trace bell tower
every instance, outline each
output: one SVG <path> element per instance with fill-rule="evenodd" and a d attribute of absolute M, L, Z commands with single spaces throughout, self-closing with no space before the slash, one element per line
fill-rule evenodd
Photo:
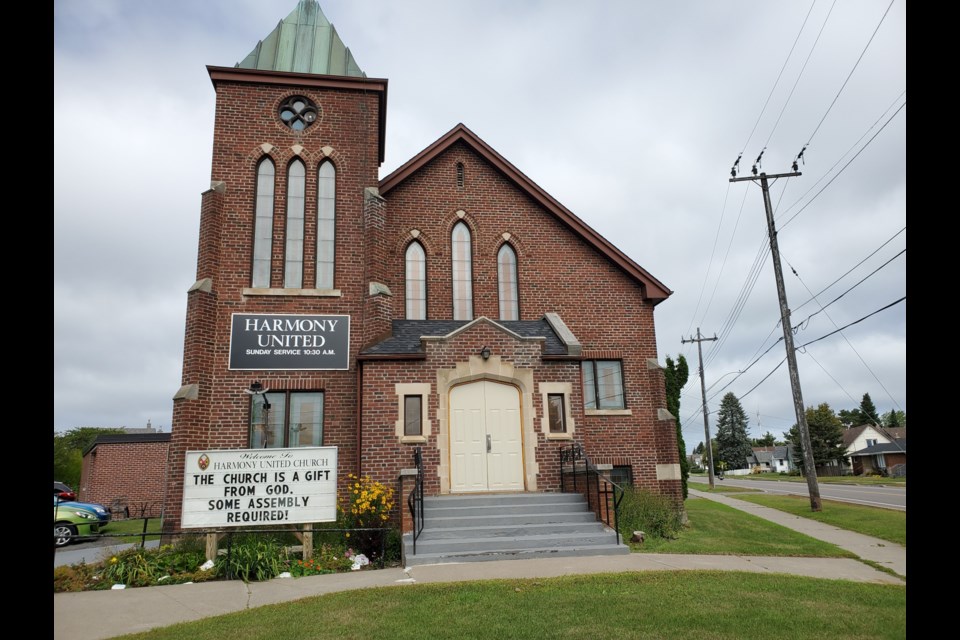
<path fill-rule="evenodd" d="M 322 417 L 312 436 L 317 444 L 339 447 L 339 472 L 344 475 L 355 469 L 357 409 L 356 356 L 364 341 L 364 315 L 374 288 L 369 285 L 367 209 L 383 206 L 376 196 L 379 167 L 383 160 L 387 80 L 367 78 L 315 0 L 300 0 L 292 11 L 234 67 L 207 66 L 216 96 L 210 186 L 201 196 L 196 282 L 188 289 L 182 385 L 175 395 L 165 503 L 165 531 L 180 529 L 185 451 L 289 446 L 304 433 L 289 426 L 300 394 L 310 398 L 311 411 Z M 337 361 L 310 361 L 294 348 L 278 360 L 239 359 L 234 350 L 236 317 L 335 318 L 344 333 Z M 255 382 L 270 390 L 270 439 L 257 437 L 253 396 L 247 392 Z"/>

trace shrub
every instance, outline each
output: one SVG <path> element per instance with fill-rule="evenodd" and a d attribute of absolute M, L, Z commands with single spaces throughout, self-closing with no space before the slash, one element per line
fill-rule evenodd
<path fill-rule="evenodd" d="M 352 550 L 340 545 L 335 545 L 324 543 L 315 549 L 313 557 L 309 560 L 291 560 L 290 565 L 290 572 L 295 577 L 325 574 L 349 571 L 352 565 Z"/>
<path fill-rule="evenodd" d="M 674 539 L 683 527 L 683 506 L 675 503 L 670 497 L 634 487 L 627 486 L 620 507 L 619 522 L 621 533 L 625 539 L 629 539 L 633 531 L 642 530 L 646 535 L 666 539 Z"/>
<path fill-rule="evenodd" d="M 348 492 L 345 504 L 339 507 L 344 528 L 359 529 L 385 529 L 388 525 L 391 513 L 394 508 L 394 489 L 379 482 L 372 481 L 368 476 L 359 477 L 353 474 L 348 474 Z M 381 548 L 387 556 L 386 548 L 389 546 L 390 538 L 384 538 L 386 531 L 357 531 L 345 534 L 349 542 L 358 552 L 363 554 L 372 561 L 381 559 Z"/>
<path fill-rule="evenodd" d="M 265 534 L 242 534 L 233 537 L 228 543 L 229 549 L 227 554 L 218 556 L 215 564 L 217 571 L 231 578 L 239 578 L 245 582 L 270 580 L 286 570 L 289 564 L 285 547 L 276 536 Z"/>

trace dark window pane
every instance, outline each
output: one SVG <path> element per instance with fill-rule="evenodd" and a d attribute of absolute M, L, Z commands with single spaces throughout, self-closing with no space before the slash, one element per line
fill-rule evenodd
<path fill-rule="evenodd" d="M 421 412 L 422 396 L 416 395 L 408 395 L 404 397 L 404 435 L 409 436 L 418 436 L 422 435 Z"/>
<path fill-rule="evenodd" d="M 551 433 L 566 433 L 564 402 L 564 396 L 561 394 L 548 394 L 548 416 L 549 428 Z"/>

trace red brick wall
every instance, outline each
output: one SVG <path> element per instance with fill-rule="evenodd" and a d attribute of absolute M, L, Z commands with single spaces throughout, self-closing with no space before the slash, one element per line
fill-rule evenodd
<path fill-rule="evenodd" d="M 395 434 L 397 382 L 429 382 L 436 387 L 436 369 L 454 367 L 486 343 L 497 355 L 519 367 L 534 369 L 536 381 L 571 382 L 577 436 L 591 457 L 630 461 L 636 484 L 680 497 L 680 481 L 657 481 L 655 465 L 679 462 L 673 421 L 657 419 L 657 410 L 666 406 L 662 373 L 646 364 L 657 357 L 652 305 L 643 299 L 642 287 L 482 160 L 463 142 L 455 145 L 385 196 L 385 203 L 364 197 L 364 188 L 378 185 L 378 92 L 218 81 L 211 179 L 225 184 L 202 197 L 197 279 L 210 279 L 210 290 L 196 289 L 188 294 L 182 385 L 197 385 L 197 399 L 180 398 L 174 402 L 165 527 L 173 532 L 179 528 L 184 454 L 189 449 L 247 448 L 250 396 L 244 392 L 254 380 L 273 390 L 324 390 L 324 445 L 339 447 L 339 475 L 358 471 L 358 452 L 362 472 L 395 487 L 398 470 L 412 466 L 412 447 L 399 445 Z M 542 361 L 539 344 L 520 342 L 486 325 L 478 325 L 469 337 L 430 346 L 427 361 L 371 362 L 364 365 L 362 399 L 358 392 L 356 353 L 404 312 L 404 251 L 415 228 L 427 253 L 428 319 L 451 319 L 450 234 L 461 209 L 472 232 L 474 315 L 498 318 L 496 254 L 507 232 L 517 253 L 521 320 L 541 319 L 546 312 L 557 312 L 581 342 L 586 356 L 622 359 L 628 416 L 585 416 L 583 410 L 578 361 Z M 337 170 L 337 225 L 335 287 L 342 292 L 340 297 L 243 295 L 251 280 L 256 165 L 267 152 L 276 166 L 272 287 L 283 287 L 286 170 L 294 156 L 307 164 L 304 287 L 313 287 L 316 226 L 316 172 L 328 146 Z M 345 314 L 351 316 L 350 371 L 229 371 L 230 318 L 233 313 Z M 321 119 L 302 133 L 290 132 L 276 117 L 277 106 L 292 93 L 308 96 L 322 108 Z M 541 441 L 539 396 L 535 395 L 533 417 L 538 440 L 539 489 L 556 490 L 559 482 L 557 443 Z M 424 450 L 429 494 L 439 490 L 434 470 L 439 462 L 434 434 Z M 393 295 L 369 297 L 369 281 L 386 283 Z M 437 424 L 438 398 L 429 397 L 430 418 Z M 464 163 L 464 186 L 457 185 L 456 162 Z M 357 407 L 362 400 L 362 453 L 358 446 L 360 423 Z M 304 147 L 298 157 L 293 145 Z"/>
<path fill-rule="evenodd" d="M 324 390 L 324 444 L 339 446 L 340 475 L 356 470 L 356 375 L 354 359 L 363 342 L 363 315 L 367 284 L 364 277 L 363 188 L 377 186 L 379 162 L 379 94 L 372 91 L 218 81 L 211 180 L 225 183 L 221 192 L 204 193 L 201 211 L 197 279 L 211 279 L 211 291 L 193 290 L 188 296 L 182 385 L 198 384 L 198 398 L 174 400 L 165 529 L 179 529 L 185 451 L 193 449 L 247 448 L 250 396 L 243 391 L 255 380 L 272 390 Z M 256 166 L 265 153 L 262 144 L 273 145 L 268 153 L 276 166 L 272 287 L 283 287 L 286 176 L 289 163 L 298 156 L 306 164 L 305 238 L 303 287 L 313 288 L 315 279 L 316 197 L 317 171 L 321 161 L 333 161 L 337 171 L 335 288 L 341 291 L 341 297 L 245 296 L 242 289 L 251 285 L 252 244 Z M 230 318 L 233 313 L 281 313 L 350 314 L 350 371 L 229 371 Z M 282 125 L 276 115 L 279 104 L 292 94 L 307 96 L 321 107 L 321 118 L 303 132 L 295 132 Z M 296 144 L 304 147 L 297 156 L 293 149 Z M 328 157 L 323 151 L 325 146 L 333 149 Z"/>
<path fill-rule="evenodd" d="M 115 507 L 128 506 L 131 517 L 145 516 L 160 517 L 163 506 L 166 487 L 169 442 L 143 442 L 139 443 L 115 443 L 99 444 L 84 457 L 81 482 L 77 497 L 81 501 L 98 503 L 114 508 L 114 518 L 122 517 Z"/>
<path fill-rule="evenodd" d="M 394 238 L 388 282 L 392 291 L 395 317 L 402 317 L 405 308 L 404 267 L 405 250 L 415 229 L 427 255 L 428 319 L 452 318 L 451 256 L 450 233 L 459 219 L 455 212 L 462 209 L 472 233 L 474 316 L 499 317 L 496 256 L 507 232 L 518 257 L 520 320 L 537 320 L 548 312 L 557 312 L 583 346 L 583 357 L 622 359 L 627 408 L 633 412 L 630 416 L 584 416 L 578 364 L 563 364 L 564 374 L 558 376 L 556 364 L 541 364 L 537 371 L 537 380 L 574 382 L 574 415 L 579 425 L 577 432 L 592 459 L 621 462 L 629 458 L 636 484 L 680 497 L 680 481 L 656 481 L 656 464 L 680 463 L 674 423 L 657 419 L 657 409 L 667 407 L 662 371 L 648 368 L 647 359 L 657 359 L 653 306 L 644 300 L 640 286 L 495 170 L 462 141 L 446 151 L 419 172 L 386 194 L 388 213 L 387 236 Z M 544 460 L 545 486 L 556 486 L 555 471 Z M 457 186 L 457 163 L 464 164 L 464 187 Z M 365 430 L 370 416 L 365 395 Z M 427 369 L 444 366 L 431 361 Z M 416 364 L 404 364 L 407 370 L 418 368 Z M 468 349 L 460 355 L 477 353 Z"/>

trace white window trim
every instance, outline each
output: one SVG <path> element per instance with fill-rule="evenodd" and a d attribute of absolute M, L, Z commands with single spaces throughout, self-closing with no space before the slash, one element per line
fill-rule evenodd
<path fill-rule="evenodd" d="M 422 444 L 427 442 L 432 432 L 432 422 L 428 417 L 429 413 L 428 408 L 431 389 L 431 383 L 399 383 L 394 386 L 397 396 L 398 418 L 395 424 L 395 431 L 400 444 Z M 411 395 L 421 395 L 421 421 L 422 433 L 418 436 L 404 435 L 404 418 L 405 414 L 404 397 Z"/>
<path fill-rule="evenodd" d="M 565 382 L 542 382 L 537 385 L 541 397 L 542 407 L 541 430 L 547 440 L 573 440 L 575 432 L 575 423 L 572 412 L 572 384 Z M 564 398 L 564 406 L 566 426 L 566 433 L 554 433 L 550 431 L 549 422 L 549 395 L 562 394 Z"/>

